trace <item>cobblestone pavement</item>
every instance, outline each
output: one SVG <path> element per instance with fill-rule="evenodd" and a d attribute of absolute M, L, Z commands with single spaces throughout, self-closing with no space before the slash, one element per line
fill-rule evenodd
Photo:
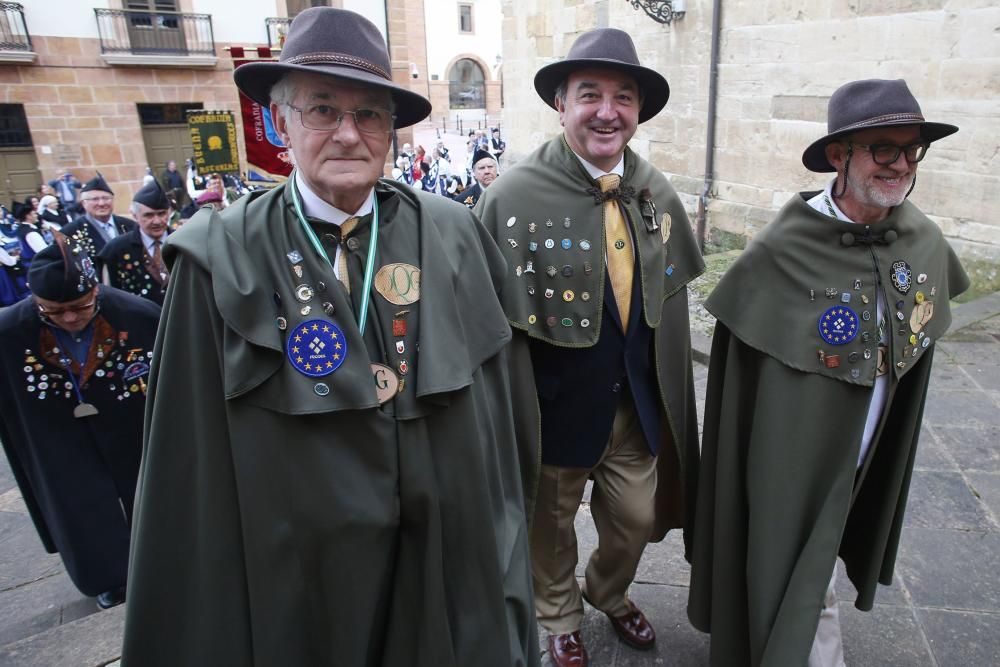
<path fill-rule="evenodd" d="M 871 614 L 853 609 L 853 592 L 845 575 L 837 579 L 847 663 L 852 666 L 983 666 L 1000 664 L 1000 292 L 957 308 L 952 333 L 939 343 L 893 587 L 881 587 Z M 121 639 L 123 608 L 98 613 L 93 599 L 80 596 L 66 576 L 58 556 L 45 554 L 5 459 L 0 462 L 0 667 L 85 667 L 105 665 L 117 659 Z M 708 638 L 691 627 L 685 615 L 689 569 L 683 558 L 679 535 L 671 534 L 666 541 L 646 549 L 631 596 L 653 622 L 659 638 L 652 652 L 638 652 L 620 643 L 603 615 L 588 607 L 582 630 L 595 666 L 615 667 L 665 665 L 680 667 L 708 664 Z M 582 564 L 596 542 L 586 502 L 576 517 Z M 701 414 L 708 369 L 696 366 L 696 384 Z"/>

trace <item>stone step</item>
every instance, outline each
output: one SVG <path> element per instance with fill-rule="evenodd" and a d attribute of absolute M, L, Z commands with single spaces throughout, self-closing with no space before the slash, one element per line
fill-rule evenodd
<path fill-rule="evenodd" d="M 103 667 L 116 664 L 120 657 L 123 633 L 125 606 L 120 605 L 109 610 L 90 615 L 0 647 L 0 665 L 7 667 Z"/>

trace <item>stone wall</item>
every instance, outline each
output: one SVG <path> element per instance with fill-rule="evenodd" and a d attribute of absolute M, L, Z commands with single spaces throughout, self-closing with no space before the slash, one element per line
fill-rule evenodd
<path fill-rule="evenodd" d="M 956 123 L 962 131 L 936 144 L 922 163 L 912 200 L 940 225 L 964 256 L 995 264 L 1000 260 L 1000 218 L 990 213 L 1000 209 L 1000 10 L 992 0 L 764 0 L 753 2 L 723 1 L 714 182 L 707 211 L 711 235 L 744 244 L 795 191 L 821 188 L 827 177 L 804 170 L 800 155 L 807 145 L 825 133 L 826 103 L 831 92 L 845 81 L 866 78 L 906 78 L 928 119 Z M 536 96 L 531 83 L 537 68 L 564 56 L 579 33 L 597 27 L 618 27 L 632 34 L 642 63 L 665 74 L 672 88 L 666 111 L 639 128 L 631 147 L 670 175 L 693 216 L 704 181 L 712 1 L 688 0 L 686 15 L 667 27 L 654 22 L 624 0 L 504 0 L 505 123 L 512 162 L 559 131 L 557 116 Z"/>
<path fill-rule="evenodd" d="M 66 168 L 83 182 L 90 179 L 98 169 L 116 192 L 116 213 L 125 214 L 133 193 L 139 188 L 146 171 L 147 159 L 136 103 L 167 103 L 201 101 L 206 109 L 233 110 L 239 122 L 239 105 L 237 91 L 232 81 L 232 60 L 220 47 L 217 67 L 202 69 L 132 67 L 110 67 L 101 60 L 99 39 L 31 36 L 38 59 L 33 65 L 0 64 L 0 102 L 23 104 L 40 171 L 39 182 L 51 180 L 59 168 Z M 241 155 L 245 155 L 242 133 L 238 132 Z"/>

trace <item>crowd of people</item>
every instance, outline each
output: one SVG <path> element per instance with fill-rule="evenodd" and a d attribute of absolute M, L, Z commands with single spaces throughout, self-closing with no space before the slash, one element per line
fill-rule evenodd
<path fill-rule="evenodd" d="M 846 82 L 830 97 L 827 133 L 803 151 L 805 169 L 832 176 L 822 191 L 797 193 L 735 263 L 706 303 L 716 319 L 701 442 L 695 404 L 686 288 L 705 268 L 682 202 L 663 173 L 628 147 L 639 126 L 664 111 L 671 91 L 663 75 L 641 64 L 629 34 L 607 27 L 579 35 L 565 58 L 542 67 L 533 80 L 540 99 L 558 113 L 563 130 L 498 176 L 505 145 L 498 131 L 471 134 L 465 174 L 456 175 L 444 146 L 403 148 L 391 178 L 381 178 L 393 131 L 425 120 L 431 102 L 392 80 L 388 47 L 375 25 L 350 10 L 312 7 L 296 16 L 278 60 L 247 63 L 233 73 L 237 87 L 269 111 L 297 166 L 286 183 L 232 200 L 221 177 L 197 190 L 171 166 L 135 193 L 128 218 L 114 215 L 114 191 L 99 174 L 84 185 L 62 173 L 36 202 L 13 208 L 31 297 L 0 311 L 2 354 L 0 437 L 45 548 L 60 553 L 76 586 L 106 608 L 127 599 L 122 665 L 301 664 L 534 667 L 540 664 L 538 625 L 545 629 L 548 660 L 557 667 L 589 665 L 582 625 L 585 601 L 604 615 L 625 645 L 647 651 L 658 640 L 653 624 L 628 593 L 647 544 L 680 529 L 691 571 L 688 619 L 711 636 L 711 665 L 844 665 L 833 573 L 841 557 L 864 609 L 871 609 L 877 582 L 890 584 L 934 350 L 949 323 L 948 300 L 967 288 L 969 280 L 937 227 L 907 199 L 928 146 L 959 128 L 926 120 L 904 80 Z M 575 524 L 587 483 L 598 540 L 578 581 Z M 169 219 L 186 197 L 205 206 L 174 232 Z M 63 225 L 59 207 L 83 212 Z"/>

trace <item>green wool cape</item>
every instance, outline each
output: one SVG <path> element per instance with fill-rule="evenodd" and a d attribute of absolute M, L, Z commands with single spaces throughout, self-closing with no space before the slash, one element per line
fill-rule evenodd
<path fill-rule="evenodd" d="M 515 334 L 511 352 L 521 369 L 519 378 L 534 390 L 529 349 L 529 338 L 559 347 L 582 348 L 594 346 L 600 335 L 605 282 L 603 209 L 598 186 L 560 134 L 509 169 L 484 192 L 475 210 L 507 259 L 508 268 L 499 297 Z M 626 147 L 621 188 L 629 193 L 618 202 L 632 231 L 637 262 L 634 285 L 641 290 L 642 316 L 653 331 L 653 354 L 664 417 L 658 461 L 657 515 L 652 540 L 661 541 L 669 529 L 691 525 L 698 474 L 697 426 L 686 285 L 704 271 L 704 264 L 681 200 L 663 174 Z M 532 428 L 524 424 L 525 432 L 540 433 L 537 408 Z"/>
<path fill-rule="evenodd" d="M 344 241 L 352 292 L 343 290 L 329 264 L 314 249 L 293 212 L 289 184 L 239 201 L 220 214 L 204 209 L 170 238 L 163 253 L 172 270 L 152 371 L 130 567 L 123 662 L 126 667 L 224 665 L 320 665 L 441 667 L 538 665 L 539 655 L 531 592 L 521 460 L 534 461 L 534 451 L 518 451 L 513 416 L 526 398 L 513 392 L 506 368 L 510 332 L 494 291 L 505 265 L 495 245 L 466 207 L 383 180 L 376 185 L 380 227 L 375 268 L 397 264 L 405 269 L 391 285 L 376 278 L 364 337 L 357 324 L 372 218 L 370 213 Z M 338 346 L 335 371 L 311 378 L 294 359 L 302 346 L 316 346 Z M 399 393 L 380 406 L 373 363 L 389 366 L 402 382 Z M 312 325 L 338 333 L 337 339 L 316 337 Z"/>
<path fill-rule="evenodd" d="M 878 583 L 891 583 L 936 340 L 950 325 L 949 299 L 968 288 L 968 279 L 937 226 L 908 201 L 893 209 L 887 219 L 868 226 L 839 221 L 814 210 L 806 202 L 813 193 L 795 195 L 731 267 L 705 305 L 717 319 L 708 384 L 688 616 L 696 627 L 711 634 L 711 665 L 805 665 L 813 641 L 827 585 L 839 554 L 858 593 L 856 608 L 870 611 Z M 887 402 L 863 465 L 857 463 L 878 362 L 876 293 L 885 295 L 890 343 L 885 361 L 890 378 Z"/>

